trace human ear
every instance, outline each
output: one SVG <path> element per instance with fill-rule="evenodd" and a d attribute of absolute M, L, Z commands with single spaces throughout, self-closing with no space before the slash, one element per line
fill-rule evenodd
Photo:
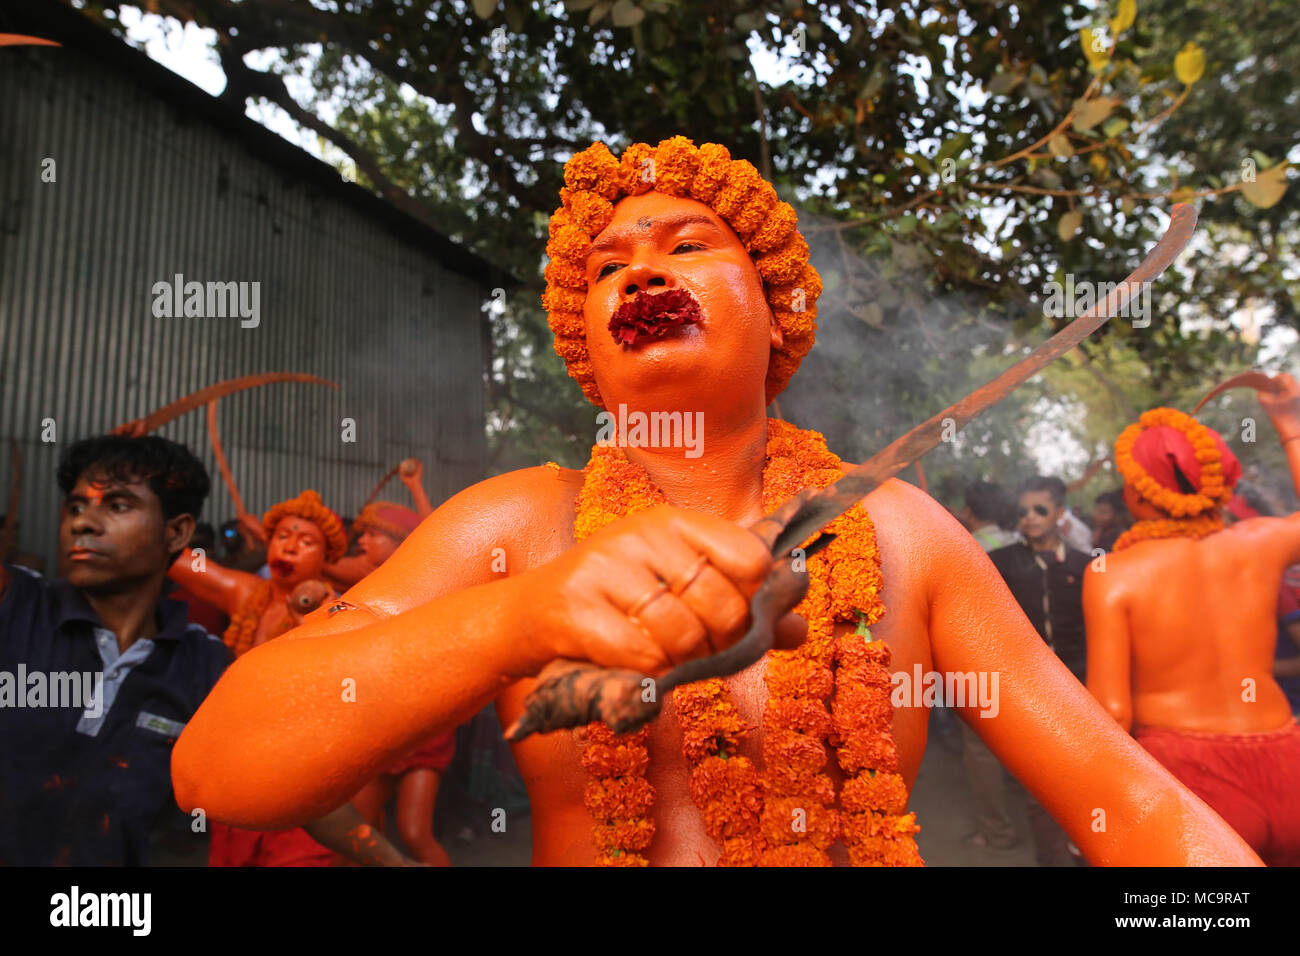
<path fill-rule="evenodd" d="M 166 547 L 169 554 L 179 553 L 188 547 L 196 526 L 195 516 L 188 514 L 181 514 L 167 521 L 164 532 Z"/>
<path fill-rule="evenodd" d="M 767 308 L 769 316 L 771 347 L 775 350 L 780 350 L 784 344 L 784 339 L 783 332 L 779 323 L 769 305 Z"/>

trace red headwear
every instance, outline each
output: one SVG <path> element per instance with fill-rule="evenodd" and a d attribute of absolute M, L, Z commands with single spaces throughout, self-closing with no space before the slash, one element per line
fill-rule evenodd
<path fill-rule="evenodd" d="M 419 524 L 421 520 L 418 514 L 413 510 L 394 503 L 380 501 L 366 505 L 353 523 L 353 531 L 358 533 L 367 528 L 385 533 L 400 541 L 404 540 Z"/>
<path fill-rule="evenodd" d="M 1241 475 L 1241 464 L 1218 434 L 1190 417 L 1174 409 L 1158 408 L 1144 413 L 1138 422 L 1125 430 L 1116 443 L 1116 463 L 1127 484 L 1131 485 L 1143 499 L 1174 517 L 1192 516 L 1209 512 L 1225 504 L 1231 496 L 1231 490 Z"/>
<path fill-rule="evenodd" d="M 1133 456 L 1148 474 L 1164 487 L 1178 493 L 1192 493 L 1201 490 L 1201 466 L 1191 442 L 1183 432 L 1171 426 L 1159 426 L 1145 430 L 1137 439 L 1133 448 Z M 1224 484 L 1230 488 L 1236 484 L 1242 472 L 1240 463 L 1218 433 L 1212 429 L 1204 428 L 1219 450 Z M 1175 469 L 1181 472 L 1191 486 L 1190 490 L 1179 483 Z"/>

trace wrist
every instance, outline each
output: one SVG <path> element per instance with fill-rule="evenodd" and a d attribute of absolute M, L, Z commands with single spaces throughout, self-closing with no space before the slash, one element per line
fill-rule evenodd
<path fill-rule="evenodd" d="M 517 680 L 536 677 L 547 665 L 562 655 L 549 638 L 549 630 L 543 625 L 541 612 L 545 601 L 544 596 L 547 592 L 547 584 L 538 577 L 539 569 L 533 569 L 522 574 L 505 578 L 497 584 L 509 593 L 507 618 L 511 623 L 508 637 L 516 651 L 511 656 L 507 677 Z"/>

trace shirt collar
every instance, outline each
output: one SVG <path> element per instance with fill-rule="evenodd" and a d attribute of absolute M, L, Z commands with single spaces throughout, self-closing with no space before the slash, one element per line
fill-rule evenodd
<path fill-rule="evenodd" d="M 56 627 L 61 629 L 68 622 L 78 621 L 88 622 L 93 628 L 102 626 L 100 620 L 83 594 L 65 578 L 58 578 L 53 583 L 57 612 Z M 155 621 L 158 633 L 153 636 L 153 640 L 177 640 L 185 634 L 188 621 L 188 607 L 186 603 L 162 597 L 155 609 Z"/>

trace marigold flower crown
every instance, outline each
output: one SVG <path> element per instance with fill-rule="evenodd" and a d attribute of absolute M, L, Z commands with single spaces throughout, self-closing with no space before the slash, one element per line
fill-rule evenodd
<path fill-rule="evenodd" d="M 587 291 L 585 260 L 592 240 L 612 221 L 616 201 L 653 190 L 668 195 L 696 200 L 708 206 L 733 229 L 753 260 L 785 344 L 773 354 L 765 383 L 768 402 L 783 390 L 815 340 L 816 302 L 823 288 L 819 275 L 809 262 L 809 246 L 797 229 L 796 213 L 748 161 L 732 160 L 726 147 L 708 142 L 697 148 L 689 138 L 676 136 L 654 145 L 634 143 L 617 159 L 601 141 L 571 157 L 565 166 L 562 204 L 550 218 L 544 303 L 555 339 L 555 349 L 589 400 L 604 408 L 587 349 L 583 308 Z"/>
<path fill-rule="evenodd" d="M 1198 515 L 1219 508 L 1230 500 L 1232 492 L 1224 478 L 1221 453 L 1212 432 L 1193 418 L 1175 409 L 1161 407 L 1141 414 L 1139 421 L 1125 429 L 1115 443 L 1115 458 L 1117 467 L 1126 483 L 1132 486 L 1142 499 L 1174 518 Z M 1175 428 L 1187 438 L 1201 467 L 1200 488 L 1196 493 L 1185 494 L 1166 487 L 1150 475 L 1137 461 L 1133 454 L 1136 441 L 1145 430 L 1162 426 Z"/>
<path fill-rule="evenodd" d="M 1225 479 L 1221 451 L 1210 429 L 1178 410 L 1162 407 L 1145 412 L 1138 421 L 1121 433 L 1115 444 L 1115 460 L 1122 477 L 1136 491 L 1140 498 L 1166 514 L 1170 518 L 1138 521 L 1118 538 L 1112 548 L 1116 553 L 1143 541 L 1177 537 L 1199 539 L 1221 530 L 1225 526 L 1219 508 L 1232 498 L 1232 489 Z M 1182 493 L 1166 487 L 1149 474 L 1136 459 L 1133 448 L 1145 430 L 1162 426 L 1174 428 L 1186 437 L 1200 466 L 1200 489 L 1194 493 Z"/>

